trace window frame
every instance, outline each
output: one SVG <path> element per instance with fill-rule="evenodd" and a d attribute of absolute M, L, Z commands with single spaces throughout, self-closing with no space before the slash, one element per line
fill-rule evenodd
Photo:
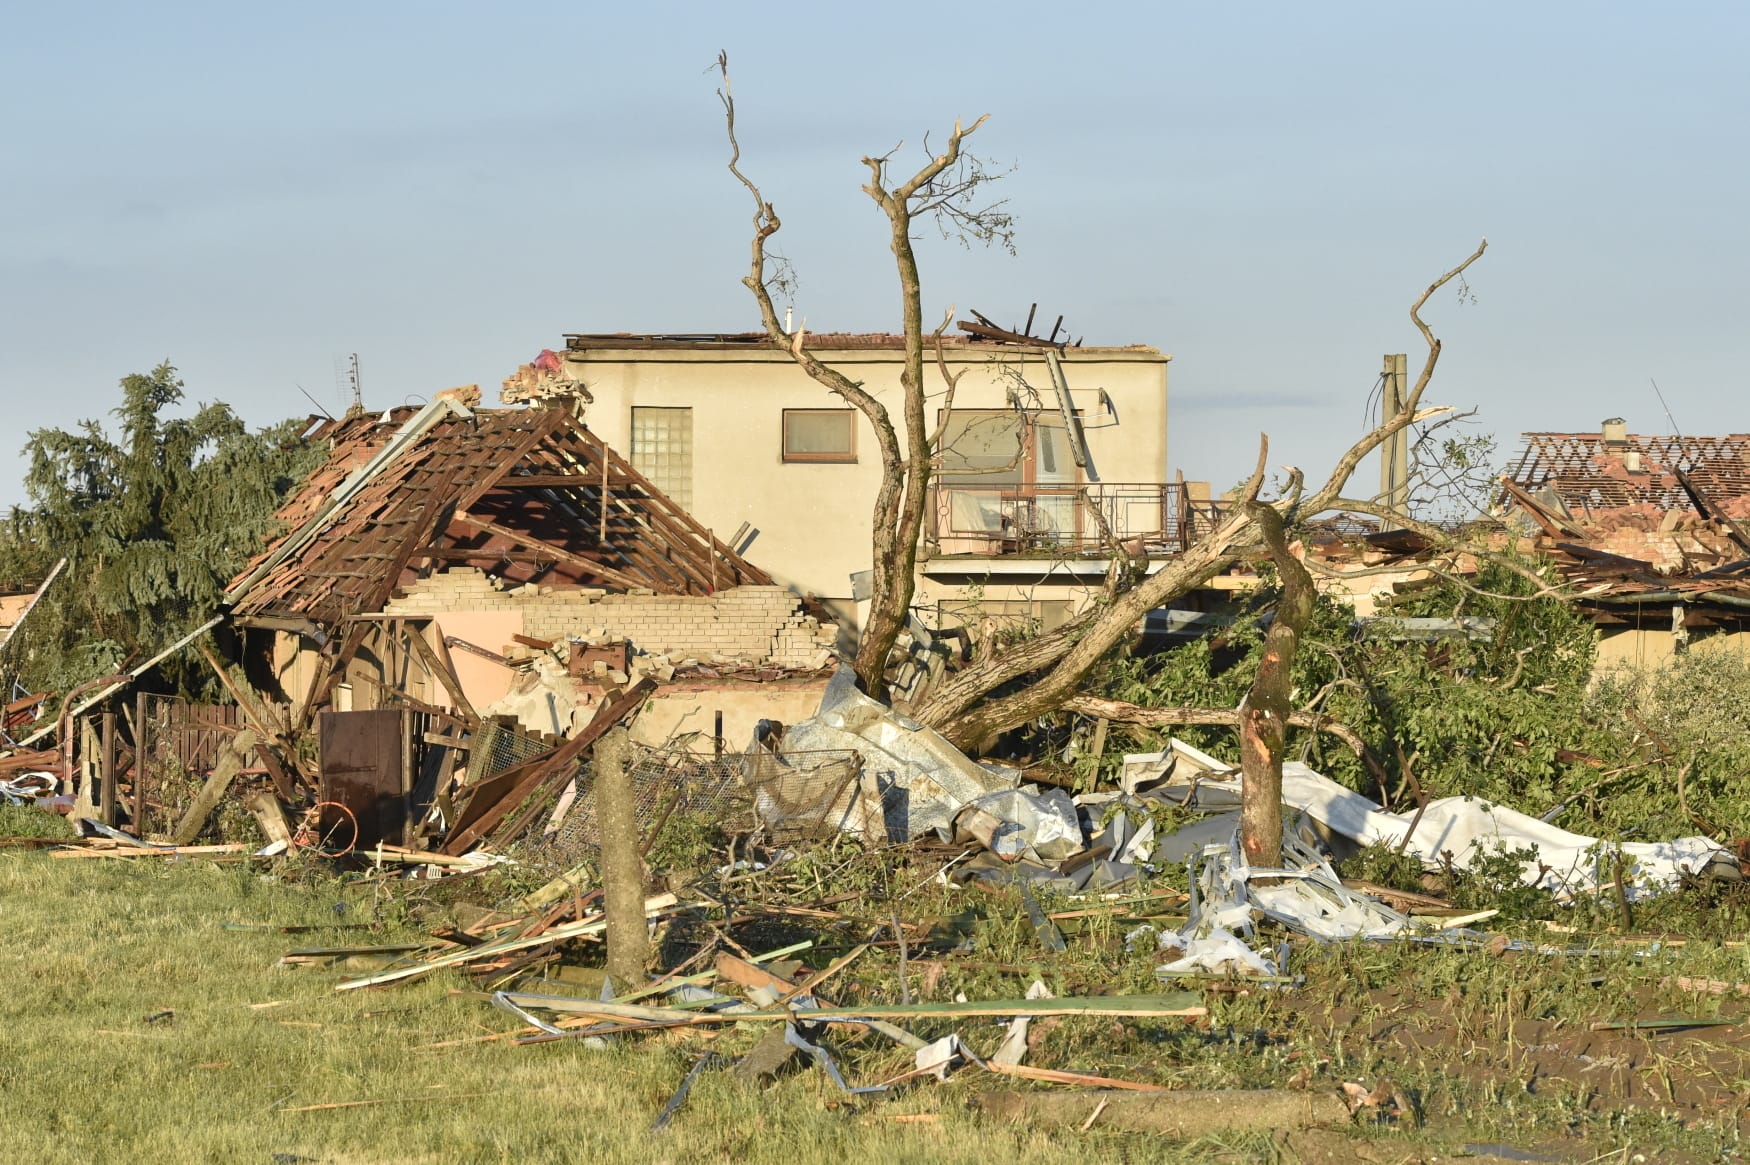
<path fill-rule="evenodd" d="M 854 464 L 858 462 L 856 408 L 785 408 L 781 410 L 780 461 L 786 464 Z M 791 414 L 841 416 L 847 417 L 850 422 L 848 451 L 843 452 L 811 453 L 792 453 L 789 447 Z"/>

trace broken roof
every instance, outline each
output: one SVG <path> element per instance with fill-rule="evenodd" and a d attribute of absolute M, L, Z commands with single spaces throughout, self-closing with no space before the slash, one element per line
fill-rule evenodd
<path fill-rule="evenodd" d="M 735 350 L 764 349 L 782 355 L 765 332 L 740 333 L 685 333 L 651 334 L 628 333 L 566 334 L 566 349 L 571 352 L 599 350 Z M 904 335 L 884 333 L 811 333 L 805 333 L 805 347 L 814 350 L 904 350 Z M 991 350 L 1013 345 L 1017 342 L 967 335 L 943 335 L 943 347 L 952 350 Z M 1103 346 L 1071 347 L 1069 351 L 1097 352 L 1116 351 L 1149 353 L 1156 351 L 1151 345 L 1132 344 Z M 931 338 L 925 347 L 932 350 L 935 341 Z M 1034 339 L 1032 343 L 1044 346 L 1045 341 Z"/>
<path fill-rule="evenodd" d="M 1642 507 L 1661 512 L 1685 510 L 1700 512 L 1714 506 L 1734 517 L 1750 517 L 1750 433 L 1719 436 L 1654 436 L 1620 433 L 1536 433 L 1524 433 L 1522 450 L 1507 474 L 1514 484 L 1530 493 L 1557 497 L 1572 517 L 1581 518 L 1598 511 Z M 1682 478 L 1704 495 L 1701 507 Z"/>
<path fill-rule="evenodd" d="M 1559 531 L 1522 538 L 1503 528 L 1480 524 L 1471 530 L 1498 551 L 1517 550 L 1547 557 L 1571 591 L 1570 597 L 1598 623 L 1623 622 L 1624 613 L 1635 607 L 1683 604 L 1705 613 L 1712 606 L 1714 615 L 1744 618 L 1750 609 L 1750 560 L 1742 549 L 1700 556 L 1713 565 L 1693 563 L 1678 571 L 1661 570 L 1655 563 L 1586 545 Z M 1406 530 L 1394 530 L 1345 540 L 1310 543 L 1308 549 L 1329 566 L 1378 568 L 1401 565 L 1407 576 L 1392 588 L 1420 586 L 1425 579 L 1411 579 L 1417 567 L 1439 567 L 1450 574 L 1474 575 L 1480 563 L 1475 553 L 1459 548 L 1437 546 L 1421 534 Z"/>
<path fill-rule="evenodd" d="M 380 611 L 397 589 L 434 570 L 457 565 L 473 566 L 509 583 L 583 584 L 621 591 L 644 587 L 658 593 L 700 595 L 742 584 L 771 584 L 771 578 L 722 544 L 562 406 L 475 411 L 440 396 L 422 409 L 405 408 L 324 423 L 310 435 L 331 444 L 331 456 L 291 497 L 278 514 L 288 528 L 233 581 L 225 599 L 243 617 L 299 617 L 330 626 L 350 615 Z"/>

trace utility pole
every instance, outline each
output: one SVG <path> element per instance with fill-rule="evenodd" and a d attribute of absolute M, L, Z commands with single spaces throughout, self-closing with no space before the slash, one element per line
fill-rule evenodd
<path fill-rule="evenodd" d="M 1409 433 L 1407 425 L 1385 440 L 1380 447 L 1380 497 L 1383 504 L 1392 509 L 1402 511 L 1407 509 L 1409 497 L 1408 483 Z M 1406 354 L 1387 354 L 1383 359 L 1380 419 L 1383 424 L 1402 410 L 1405 398 Z M 1393 528 L 1383 522 L 1381 528 Z"/>

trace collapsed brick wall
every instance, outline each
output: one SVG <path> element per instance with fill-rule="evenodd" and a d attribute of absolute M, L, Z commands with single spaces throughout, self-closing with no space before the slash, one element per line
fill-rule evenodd
<path fill-rule="evenodd" d="M 801 613 L 799 599 L 780 586 L 741 586 L 706 596 L 610 594 L 595 588 L 524 586 L 506 590 L 478 569 L 459 569 L 429 575 L 393 598 L 384 611 L 391 614 L 440 616 L 445 612 L 512 611 L 521 613 L 524 636 L 540 639 L 629 640 L 639 652 L 712 660 L 743 660 L 790 668 L 817 668 L 829 661 L 837 630 Z M 480 644 L 494 651 L 503 645 Z"/>

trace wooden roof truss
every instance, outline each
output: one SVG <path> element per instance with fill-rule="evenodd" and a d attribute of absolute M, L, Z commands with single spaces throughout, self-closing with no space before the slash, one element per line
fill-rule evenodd
<path fill-rule="evenodd" d="M 562 406 L 522 410 L 434 410 L 428 405 L 385 439 L 383 424 L 369 416 L 335 422 L 315 434 L 332 440 L 335 453 L 304 488 L 345 494 L 337 501 L 295 497 L 281 516 L 301 524 L 279 540 L 234 583 L 228 598 L 239 617 L 301 617 L 333 627 L 350 615 L 379 611 L 399 589 L 435 570 L 461 565 L 479 568 L 513 585 L 532 582 L 699 595 L 742 584 L 770 584 L 771 578 L 719 541 Z"/>

